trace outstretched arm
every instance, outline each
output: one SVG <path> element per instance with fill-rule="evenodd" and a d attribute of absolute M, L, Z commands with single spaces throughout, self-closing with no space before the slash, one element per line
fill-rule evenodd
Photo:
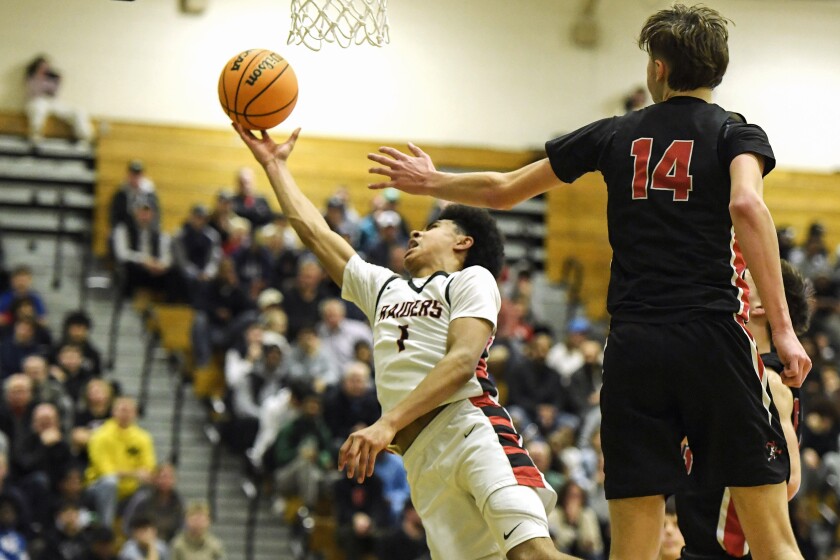
<path fill-rule="evenodd" d="M 437 171 L 430 157 L 414 144 L 408 144 L 412 156 L 390 147 L 381 147 L 378 154 L 369 154 L 367 158 L 383 166 L 370 168 L 369 173 L 387 176 L 389 180 L 369 185 L 370 189 L 381 189 L 391 187 L 413 194 L 425 195 L 470 205 L 498 209 L 508 209 L 523 201 L 563 184 L 554 173 L 547 158 L 506 173 L 494 172 L 448 173 Z"/>
<path fill-rule="evenodd" d="M 730 165 L 731 188 L 730 201 L 730 212 L 737 239 L 757 287 L 771 327 L 773 343 L 785 368 L 780 374 L 786 385 L 797 387 L 801 385 L 811 368 L 811 361 L 796 336 L 792 326 L 783 288 L 778 243 L 772 218 L 763 200 L 762 159 L 750 153 L 746 153 L 736 156 Z"/>
<path fill-rule="evenodd" d="M 276 144 L 265 131 L 261 131 L 261 137 L 257 138 L 252 131 L 245 129 L 234 122 L 233 126 L 256 159 L 264 169 L 274 190 L 283 212 L 305 246 L 313 252 L 332 279 L 338 286 L 342 286 L 344 270 L 349 259 L 356 254 L 352 246 L 338 234 L 332 231 L 317 208 L 300 190 L 287 166 L 287 160 L 293 149 L 300 132 L 298 127 L 283 144 Z"/>

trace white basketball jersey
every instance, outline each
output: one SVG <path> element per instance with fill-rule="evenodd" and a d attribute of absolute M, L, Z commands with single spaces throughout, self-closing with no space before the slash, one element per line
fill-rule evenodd
<path fill-rule="evenodd" d="M 375 378 L 378 399 L 384 412 L 389 411 L 412 391 L 445 354 L 449 325 L 452 320 L 463 317 L 472 317 L 488 320 L 495 328 L 500 306 L 500 296 L 495 279 L 487 269 L 475 265 L 454 273 L 437 272 L 426 278 L 414 278 L 406 280 L 397 276 L 390 270 L 366 262 L 357 255 L 350 259 L 344 271 L 342 293 L 343 298 L 356 304 L 367 316 L 373 329 Z M 442 404 L 481 395 L 484 391 L 478 378 L 474 377 Z"/>

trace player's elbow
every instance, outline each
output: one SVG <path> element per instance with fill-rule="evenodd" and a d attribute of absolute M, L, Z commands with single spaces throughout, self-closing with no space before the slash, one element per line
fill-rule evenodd
<path fill-rule="evenodd" d="M 768 213 L 768 211 L 762 199 L 753 193 L 747 193 L 731 198 L 729 208 L 730 215 L 735 223 L 744 221 L 751 222 Z"/>

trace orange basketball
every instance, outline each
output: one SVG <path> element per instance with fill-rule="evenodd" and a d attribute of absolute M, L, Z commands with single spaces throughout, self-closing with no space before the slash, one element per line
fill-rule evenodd
<path fill-rule="evenodd" d="M 223 109 L 230 119 L 249 129 L 263 130 L 277 126 L 289 116 L 295 106 L 298 95 L 298 83 L 295 73 L 287 61 L 277 53 L 264 49 L 251 49 L 234 56 L 225 66 L 219 78 L 218 89 L 219 99 Z"/>

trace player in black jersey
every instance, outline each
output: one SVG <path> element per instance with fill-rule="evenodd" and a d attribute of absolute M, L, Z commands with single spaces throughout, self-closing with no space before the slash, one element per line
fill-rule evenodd
<path fill-rule="evenodd" d="M 604 358 L 604 382 L 601 399 L 606 494 L 610 504 L 613 559 L 650 559 L 656 556 L 664 512 L 663 496 L 683 489 L 687 477 L 678 444 L 687 435 L 697 455 L 693 475 L 702 487 L 729 487 L 756 558 L 800 559 L 788 517 L 785 484 L 789 468 L 786 453 L 768 462 L 767 443 L 785 444 L 755 348 L 745 326 L 748 315 L 747 289 L 742 276 L 747 263 L 755 278 L 773 334 L 773 342 L 784 366 L 782 377 L 788 386 L 800 386 L 812 365 L 793 330 L 783 294 L 775 226 L 762 197 L 764 176 L 776 163 L 764 130 L 711 103 L 712 90 L 721 82 L 728 64 L 728 21 L 710 7 L 677 5 L 652 15 L 642 29 L 638 45 L 649 54 L 647 81 L 655 105 L 623 116 L 600 120 L 546 144 L 547 158 L 508 173 L 481 172 L 458 174 L 438 172 L 427 154 L 411 143 L 408 155 L 388 146 L 368 158 L 380 165 L 369 171 L 389 178 L 370 188 L 392 188 L 480 206 L 506 208 L 598 169 L 607 182 L 609 237 L 613 252 L 607 307 L 612 321 Z"/>
<path fill-rule="evenodd" d="M 731 500 L 731 493 L 725 488 L 711 489 L 694 489 L 690 483 L 688 489 L 676 495 L 678 522 L 686 544 L 682 554 L 682 560 L 723 560 L 751 558 L 750 549 Z M 760 298 L 748 270 L 746 277 L 750 290 L 750 326 L 767 375 L 774 403 L 778 409 L 790 462 L 790 475 L 787 482 L 788 500 L 794 496 L 800 485 L 800 463 L 799 450 L 800 430 L 803 413 L 798 389 L 784 386 L 779 375 L 784 366 L 772 348 L 771 334 Z M 785 295 L 794 329 L 800 335 L 807 330 L 810 318 L 811 287 L 794 267 L 786 261 L 782 261 L 782 275 Z M 683 451 L 690 482 L 693 457 L 690 442 Z M 777 454 L 785 452 L 781 446 L 771 444 L 768 448 L 768 460 L 775 460 Z"/>

